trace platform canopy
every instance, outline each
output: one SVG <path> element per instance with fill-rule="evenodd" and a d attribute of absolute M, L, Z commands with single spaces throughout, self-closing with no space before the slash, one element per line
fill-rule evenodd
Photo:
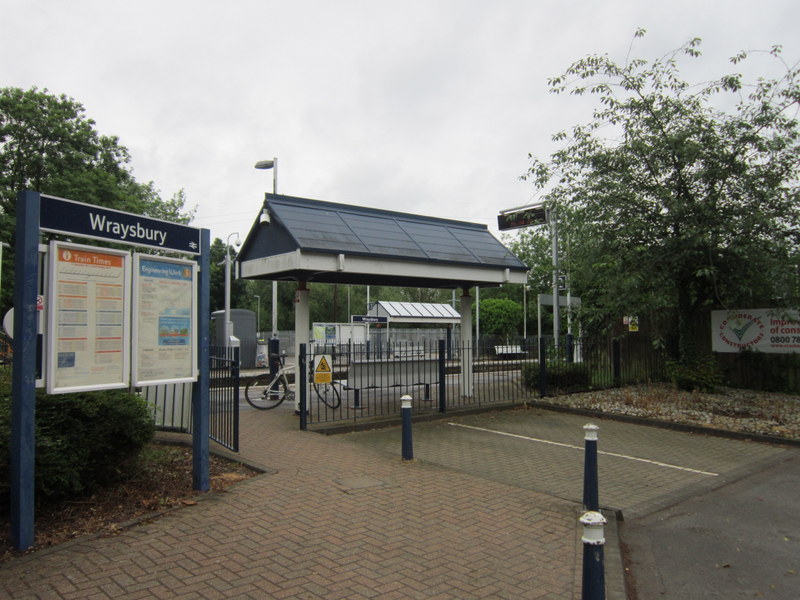
<path fill-rule="evenodd" d="M 457 288 L 483 287 L 526 282 L 528 268 L 488 231 L 485 225 L 267 193 L 264 204 L 238 255 L 239 275 L 243 278 L 408 287 Z"/>
<path fill-rule="evenodd" d="M 456 324 L 461 322 L 461 316 L 453 307 L 448 304 L 392 301 L 378 301 L 367 313 L 372 316 L 387 317 L 390 323 L 440 324 Z"/>

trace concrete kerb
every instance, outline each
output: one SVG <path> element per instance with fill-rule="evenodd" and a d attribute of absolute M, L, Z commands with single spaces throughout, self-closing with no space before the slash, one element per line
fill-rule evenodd
<path fill-rule="evenodd" d="M 212 441 L 209 447 L 209 453 L 232 462 L 240 464 L 258 473 L 269 475 L 275 474 L 279 471 L 274 468 L 255 462 L 246 458 L 239 454 L 229 450 Z M 157 431 L 153 440 L 155 443 L 170 444 L 192 447 L 192 443 L 191 434 L 177 432 Z"/>
<path fill-rule="evenodd" d="M 645 417 L 618 414 L 533 401 L 527 401 L 526 405 L 533 408 L 544 410 L 571 414 L 593 418 L 610 420 L 639 425 L 647 426 L 676 431 L 717 437 L 741 441 L 749 441 L 775 445 L 781 445 L 795 447 L 800 447 L 800 440 L 793 439 L 748 432 L 733 431 L 697 425 L 666 421 Z"/>

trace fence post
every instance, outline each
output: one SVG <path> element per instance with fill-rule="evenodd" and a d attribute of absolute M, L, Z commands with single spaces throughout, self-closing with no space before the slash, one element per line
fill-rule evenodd
<path fill-rule="evenodd" d="M 608 521 L 597 511 L 588 511 L 579 519 L 583 527 L 582 541 L 583 545 L 582 596 L 582 600 L 605 600 L 604 563 L 604 526 Z"/>
<path fill-rule="evenodd" d="M 239 402 L 240 380 L 240 347 L 234 347 L 234 362 L 231 366 L 231 372 L 233 380 L 233 396 L 232 400 L 233 408 L 233 452 L 239 452 Z"/>
<path fill-rule="evenodd" d="M 597 454 L 598 426 L 593 424 L 587 424 L 583 427 L 585 434 L 584 489 L 583 492 L 583 503 L 586 509 L 590 511 L 595 511 L 599 510 L 599 495 Z"/>
<path fill-rule="evenodd" d="M 402 425 L 402 460 L 406 461 L 413 460 L 412 423 L 411 417 L 412 405 L 412 397 L 409 395 L 404 395 L 401 399 Z"/>
<path fill-rule="evenodd" d="M 540 397 L 543 397 L 547 395 L 547 385 L 546 381 L 547 377 L 546 366 L 547 355 L 545 338 L 539 337 L 539 389 Z"/>
<path fill-rule="evenodd" d="M 307 364 L 306 343 L 299 344 L 299 354 L 298 358 L 299 364 L 298 374 L 299 382 L 295 382 L 295 387 L 299 392 L 300 429 L 304 431 L 307 430 L 307 397 L 306 399 L 307 387 L 306 385 L 308 373 Z"/>
<path fill-rule="evenodd" d="M 574 336 L 571 332 L 566 335 L 566 360 L 569 364 L 574 362 Z"/>
<path fill-rule="evenodd" d="M 445 340 L 438 340 L 439 360 L 438 364 L 439 374 L 439 412 L 443 414 L 446 412 L 446 367 L 445 344 Z"/>
<path fill-rule="evenodd" d="M 612 342 L 612 353 L 613 375 L 613 383 L 614 387 L 621 387 L 621 363 L 620 340 L 615 338 Z"/>

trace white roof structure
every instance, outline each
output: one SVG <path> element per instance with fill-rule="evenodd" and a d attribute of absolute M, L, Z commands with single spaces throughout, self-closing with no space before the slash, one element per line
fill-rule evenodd
<path fill-rule="evenodd" d="M 420 323 L 453 324 L 461 322 L 461 316 L 453 307 L 448 304 L 401 302 L 387 301 L 377 301 L 368 314 L 372 316 L 381 316 L 388 317 L 391 323 Z"/>

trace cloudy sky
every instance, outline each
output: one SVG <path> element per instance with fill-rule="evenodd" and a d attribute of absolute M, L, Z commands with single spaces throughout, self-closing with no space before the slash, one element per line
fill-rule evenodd
<path fill-rule="evenodd" d="M 198 207 L 195 223 L 223 240 L 236 231 L 244 237 L 258 213 L 265 191 L 272 191 L 272 172 L 253 169 L 255 161 L 278 157 L 278 193 L 483 223 L 495 231 L 498 211 L 531 202 L 534 190 L 518 178 L 526 171 L 529 153 L 544 157 L 552 151 L 551 133 L 589 119 L 591 107 L 585 100 L 548 94 L 547 78 L 561 73 L 571 62 L 591 53 L 605 53 L 624 62 L 636 27 L 646 27 L 648 35 L 635 43 L 634 54 L 652 60 L 696 36 L 702 38 L 704 58 L 687 68 L 686 76 L 711 77 L 734 70 L 726 60 L 741 49 L 764 49 L 782 43 L 787 62 L 800 60 L 800 3 L 796 0 L 603 0 L 406 0 L 402 2 L 383 0 L 140 0 L 128 3 L 106 0 L 0 0 L 0 86 L 41 87 L 81 102 L 101 134 L 116 135 L 132 154 L 132 168 L 138 181 L 152 181 L 165 199 L 184 188 L 190 205 Z"/>

